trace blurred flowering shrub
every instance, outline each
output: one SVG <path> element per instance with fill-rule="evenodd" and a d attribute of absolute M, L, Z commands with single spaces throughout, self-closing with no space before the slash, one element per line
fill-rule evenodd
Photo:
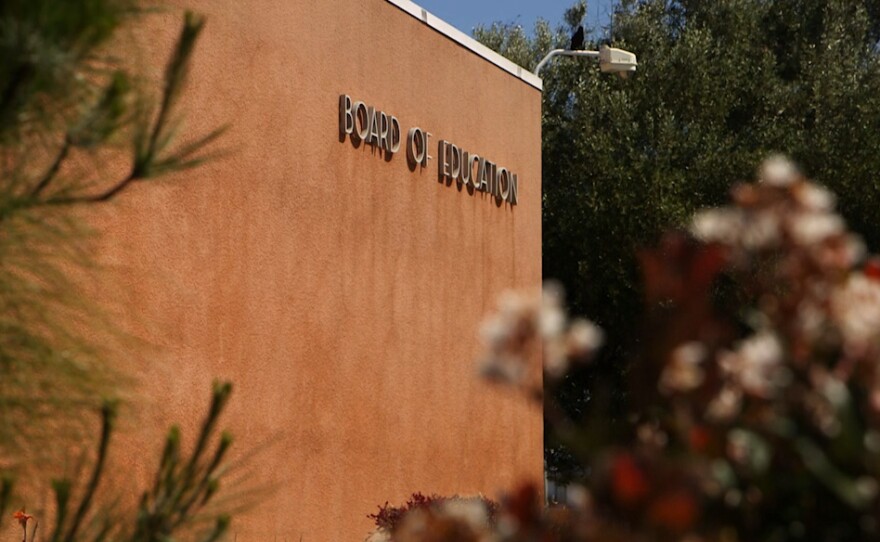
<path fill-rule="evenodd" d="M 376 530 L 369 541 L 376 542 L 390 539 L 392 533 L 396 533 L 395 540 L 404 539 L 404 531 L 400 529 L 404 519 L 411 517 L 406 532 L 412 531 L 418 519 L 420 526 L 418 531 L 435 531 L 434 524 L 450 523 L 463 538 L 455 538 L 465 540 L 468 532 L 490 531 L 495 524 L 499 504 L 482 496 L 468 497 L 461 497 L 457 495 L 450 497 L 433 494 L 427 496 L 419 492 L 413 494 L 403 506 L 393 506 L 387 502 L 375 513 L 368 516 L 375 521 Z"/>
<path fill-rule="evenodd" d="M 448 524 L 465 521 L 436 509 L 432 516 L 401 520 L 399 540 L 558 541 L 788 541 L 880 540 L 880 259 L 867 255 L 864 245 L 835 211 L 835 196 L 808 180 L 787 160 L 776 156 L 761 165 L 758 182 L 733 187 L 731 206 L 698 212 L 688 231 L 668 233 L 655 248 L 641 252 L 647 315 L 638 336 L 640 353 L 628 370 L 624 414 L 613 421 L 605 410 L 602 380 L 595 380 L 592 410 L 577 417 L 557 407 L 553 394 L 576 364 L 588 364 L 602 341 L 602 333 L 586 321 L 567 321 L 559 291 L 553 287 L 540 296 L 507 295 L 483 328 L 487 354 L 481 365 L 486 376 L 524 389 L 531 398 L 543 398 L 548 429 L 576 454 L 586 473 L 581 485 L 570 488 L 566 506 L 545 510 L 536 490 L 525 485 L 504 500 L 494 529 L 471 530 L 468 538 L 453 534 Z M 545 361 L 544 380 L 528 368 L 540 352 Z"/>

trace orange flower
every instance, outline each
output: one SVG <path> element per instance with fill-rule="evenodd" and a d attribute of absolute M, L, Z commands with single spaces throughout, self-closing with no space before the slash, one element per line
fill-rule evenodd
<path fill-rule="evenodd" d="M 26 514 L 24 506 L 23 508 L 13 514 L 13 518 L 17 520 L 22 527 L 26 527 L 28 521 L 34 516 Z"/>
<path fill-rule="evenodd" d="M 649 520 L 655 525 L 673 532 L 682 533 L 692 528 L 699 516 L 699 507 L 693 495 L 685 489 L 678 489 L 665 494 L 660 497 L 651 504 L 648 511 Z"/>
<path fill-rule="evenodd" d="M 689 432 L 689 441 L 693 450 L 699 453 L 702 453 L 707 451 L 712 441 L 712 436 L 709 430 L 704 426 L 697 425 L 691 428 Z"/>
<path fill-rule="evenodd" d="M 867 260 L 867 261 L 864 265 L 864 274 L 870 279 L 875 280 L 880 280 L 880 257 L 874 256 Z"/>
<path fill-rule="evenodd" d="M 627 507 L 635 506 L 641 503 L 647 496 L 650 491 L 649 481 L 641 468 L 637 463 L 634 457 L 628 454 L 622 454 L 615 458 L 611 468 L 611 489 L 614 497 L 618 504 Z"/>

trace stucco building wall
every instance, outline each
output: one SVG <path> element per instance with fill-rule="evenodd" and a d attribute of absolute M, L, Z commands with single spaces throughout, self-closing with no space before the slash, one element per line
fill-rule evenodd
<path fill-rule="evenodd" d="M 360 541 L 372 526 L 366 515 L 386 501 L 400 502 L 413 491 L 493 495 L 524 477 L 540 482 L 542 474 L 542 426 L 540 412 L 520 398 L 487 385 L 475 375 L 479 324 L 503 290 L 541 285 L 541 92 L 385 0 L 202 0 L 185 3 L 208 17 L 184 103 L 187 133 L 197 134 L 229 122 L 230 129 L 217 146 L 228 154 L 184 176 L 156 184 L 139 184 L 93 218 L 100 237 L 99 257 L 108 272 L 100 294 L 123 328 L 145 343 L 138 367 L 137 421 L 118 460 L 133 464 L 133 477 L 142 476 L 158 457 L 163 429 L 178 420 L 190 438 L 205 410 L 211 380 L 232 379 L 236 388 L 224 424 L 234 432 L 238 454 L 254 452 L 243 488 L 257 481 L 274 485 L 256 508 L 237 517 L 232 527 L 239 540 Z M 489 195 L 438 182 L 437 144 L 441 138 L 488 158 L 518 174 L 518 205 L 500 204 Z M 389 160 L 371 146 L 339 140 L 339 95 L 346 94 L 397 117 L 403 131 L 401 149 Z M 148 38 L 160 68 L 179 27 L 179 11 L 160 16 Z M 406 157 L 406 132 L 416 126 L 431 133 L 429 166 L 410 170 Z"/>

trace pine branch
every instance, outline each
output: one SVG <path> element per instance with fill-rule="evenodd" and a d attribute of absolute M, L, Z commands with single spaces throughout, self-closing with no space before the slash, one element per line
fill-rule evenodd
<path fill-rule="evenodd" d="M 166 539 L 189 520 L 212 498 L 219 486 L 215 474 L 231 442 L 231 437 L 224 432 L 206 466 L 204 461 L 208 447 L 208 443 L 214 433 L 217 422 L 231 391 L 230 383 L 215 383 L 211 406 L 203 424 L 196 444 L 189 458 L 181 465 L 179 453 L 179 432 L 174 428 L 169 434 L 152 490 L 143 494 L 139 508 L 137 528 L 132 538 L 134 542 L 155 542 Z M 220 516 L 214 529 L 205 540 L 212 541 L 221 536 L 228 527 L 229 518 Z"/>
<path fill-rule="evenodd" d="M 2 526 L 11 497 L 14 484 L 12 476 L 5 474 L 0 477 L 0 526 Z"/>
<path fill-rule="evenodd" d="M 66 136 L 61 148 L 56 158 L 41 179 L 30 193 L 30 198 L 38 198 L 40 194 L 50 183 L 56 176 L 59 171 L 62 164 L 69 154 L 71 147 L 71 141 L 69 136 Z"/>
<path fill-rule="evenodd" d="M 72 486 L 70 480 L 63 479 L 54 481 L 52 484 L 56 499 L 56 511 L 55 527 L 53 530 L 52 542 L 57 542 L 63 531 L 64 524 L 66 520 L 67 516 L 70 495 Z"/>
<path fill-rule="evenodd" d="M 101 479 L 106 460 L 109 443 L 113 428 L 113 424 L 116 413 L 116 405 L 112 403 L 107 402 L 102 409 L 102 428 L 97 459 L 92 475 L 76 513 L 73 517 L 73 522 L 64 539 L 65 542 L 74 542 L 78 531 L 83 520 L 89 510 L 96 491 Z"/>
<path fill-rule="evenodd" d="M 12 209 L 25 209 L 46 206 L 62 206 L 106 202 L 113 199 L 129 187 L 133 182 L 157 176 L 168 172 L 188 169 L 200 165 L 214 156 L 193 157 L 222 135 L 228 127 L 224 126 L 214 130 L 166 157 L 161 155 L 173 138 L 173 131 L 169 126 L 172 111 L 182 90 L 196 42 L 204 26 L 205 19 L 187 11 L 175 49 L 166 68 L 162 97 L 158 111 L 146 137 L 136 139 L 132 167 L 128 174 L 100 193 L 87 195 L 57 195 L 43 199 L 39 197 L 57 174 L 61 165 L 76 142 L 71 131 L 66 137 L 64 145 L 52 165 L 27 198 L 17 203 Z M 101 107 L 112 107 L 115 99 L 125 88 L 119 77 L 115 77 L 95 111 L 100 113 Z M 0 221 L 11 213 L 7 212 L 4 216 L 0 216 Z"/>

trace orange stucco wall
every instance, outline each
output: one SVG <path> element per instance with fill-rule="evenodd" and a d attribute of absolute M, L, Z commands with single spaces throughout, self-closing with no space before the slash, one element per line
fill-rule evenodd
<path fill-rule="evenodd" d="M 256 508 L 237 517 L 232 529 L 238 540 L 360 541 L 372 527 L 366 516 L 380 503 L 402 501 L 411 491 L 492 495 L 524 477 L 539 481 L 542 473 L 541 413 L 518 397 L 483 384 L 475 375 L 479 323 L 505 288 L 538 286 L 541 279 L 540 92 L 383 0 L 203 0 L 186 5 L 208 16 L 184 105 L 187 133 L 198 133 L 228 122 L 232 126 L 218 146 L 231 152 L 182 178 L 136 186 L 94 218 L 107 276 L 101 291 L 123 327 L 145 344 L 130 444 L 117 460 L 133 464 L 133 473 L 143 474 L 158 458 L 162 430 L 176 420 L 191 434 L 204 411 L 212 378 L 232 379 L 236 387 L 224 424 L 235 434 L 238 454 L 254 453 L 243 486 L 273 485 Z M 438 183 L 437 144 L 441 137 L 518 173 L 518 206 L 496 205 L 491 197 Z M 340 142 L 338 102 L 343 92 L 398 117 L 405 142 L 389 162 L 369 146 Z M 406 130 L 418 126 L 432 133 L 429 167 L 410 171 L 405 154 Z M 165 60 L 180 20 L 177 12 L 162 17 L 148 41 L 158 67 Z"/>

